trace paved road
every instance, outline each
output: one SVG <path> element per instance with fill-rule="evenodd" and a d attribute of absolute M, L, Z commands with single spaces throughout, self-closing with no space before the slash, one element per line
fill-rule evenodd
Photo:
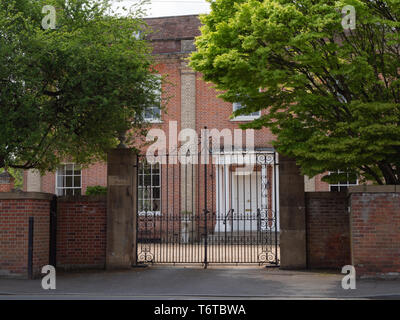
<path fill-rule="evenodd" d="M 342 275 L 338 273 L 288 271 L 255 267 L 211 267 L 206 270 L 196 267 L 185 267 L 156 266 L 145 268 L 140 268 L 124 271 L 115 271 L 109 272 L 101 271 L 57 273 L 57 290 L 46 291 L 41 288 L 41 280 L 0 279 L 0 299 L 148 299 L 271 299 L 289 298 L 298 299 L 385 298 L 400 298 L 400 280 L 357 280 L 357 290 L 343 290 L 341 286 Z"/>

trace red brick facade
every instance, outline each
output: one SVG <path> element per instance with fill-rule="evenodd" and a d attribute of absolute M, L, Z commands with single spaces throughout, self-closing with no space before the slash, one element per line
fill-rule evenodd
<path fill-rule="evenodd" d="M 351 260 L 350 257 L 350 234 L 349 215 L 347 205 L 347 195 L 344 193 L 318 192 L 306 192 L 306 211 L 307 249 L 308 267 L 318 269 L 340 269 L 345 265 L 349 265 Z"/>
<path fill-rule="evenodd" d="M 107 165 L 104 163 L 96 163 L 85 168 L 82 168 L 82 181 L 81 179 L 82 189 L 83 196 L 86 192 L 87 186 L 96 186 L 98 185 L 103 186 L 107 186 Z M 55 194 L 55 173 L 48 173 L 42 177 L 42 192 L 51 193 Z M 24 184 L 24 191 L 26 191 L 26 184 Z"/>
<path fill-rule="evenodd" d="M 329 184 L 323 181 L 322 182 L 322 177 L 326 174 L 320 174 L 316 176 L 315 177 L 315 190 L 318 191 L 330 191 L 329 186 Z"/>
<path fill-rule="evenodd" d="M 0 276 L 4 275 L 14 277 L 28 277 L 28 255 L 29 217 L 34 217 L 33 266 L 33 275 L 36 277 L 40 275 L 42 266 L 47 265 L 49 260 L 49 237 L 50 205 L 51 195 L 37 194 L 31 194 L 5 193 L 0 196 Z"/>
<path fill-rule="evenodd" d="M 58 198 L 57 226 L 57 268 L 67 269 L 80 268 L 104 268 L 105 264 L 106 246 L 106 220 L 107 204 L 105 196 L 83 196 L 81 197 L 62 197 Z"/>
<path fill-rule="evenodd" d="M 167 82 L 163 89 L 163 98 L 169 102 L 162 114 L 162 122 L 151 126 L 162 129 L 166 133 L 168 144 L 169 121 L 177 121 L 177 131 L 181 130 L 182 85 L 182 70 L 186 70 L 185 61 L 193 47 L 193 39 L 200 34 L 200 22 L 197 15 L 145 19 L 147 23 L 153 31 L 149 38 L 152 42 L 154 54 L 157 62 L 155 68 L 160 74 L 167 76 Z M 201 73 L 195 73 L 195 103 L 196 117 L 195 130 L 199 133 L 204 127 L 221 130 L 226 128 L 231 130 L 238 129 L 242 121 L 234 121 L 230 119 L 233 109 L 232 104 L 217 98 L 218 93 L 211 85 L 203 80 Z M 87 186 L 99 185 L 106 186 L 106 163 L 96 163 L 82 170 L 82 194 L 85 194 Z M 268 129 L 255 130 L 255 148 L 271 147 L 271 141 L 275 138 Z M 41 191 L 55 194 L 55 173 L 49 173 L 42 177 L 41 186 Z M 315 182 L 315 191 L 329 191 L 329 185 L 320 181 L 322 176 L 317 176 Z M 23 189 L 27 192 L 26 182 Z M 243 134 L 243 145 L 245 142 L 245 135 Z M 146 148 L 142 147 L 144 153 Z"/>
<path fill-rule="evenodd" d="M 371 187 L 374 188 L 379 188 L 383 191 L 375 190 L 375 192 L 361 192 L 351 193 L 351 217 L 352 239 L 352 264 L 355 266 L 358 277 L 364 277 L 395 276 L 400 277 L 400 188 L 397 186 L 397 191 L 388 192 L 389 187 L 395 190 L 395 186 Z M 386 192 L 382 190 L 386 187 Z"/>

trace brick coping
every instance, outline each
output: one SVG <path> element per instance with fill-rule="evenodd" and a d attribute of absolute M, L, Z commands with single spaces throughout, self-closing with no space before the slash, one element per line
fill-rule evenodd
<path fill-rule="evenodd" d="M 54 194 L 39 192 L 0 192 L 0 200 L 52 200 L 55 195 Z M 59 202 L 107 202 L 107 195 L 82 195 L 80 196 L 66 196 L 58 197 Z"/>
<path fill-rule="evenodd" d="M 348 188 L 348 194 L 357 193 L 400 193 L 400 185 L 361 185 L 359 186 L 352 186 Z"/>
<path fill-rule="evenodd" d="M 143 18 L 144 21 L 155 20 L 167 20 L 173 18 L 189 17 L 190 16 L 195 17 L 199 17 L 199 14 L 183 14 L 179 15 L 164 16 L 160 17 L 153 17 Z"/>
<path fill-rule="evenodd" d="M 348 194 L 345 192 L 339 192 L 321 191 L 316 191 L 318 192 L 312 191 L 306 191 L 305 194 L 306 198 L 314 199 L 317 198 L 327 198 L 331 199 L 336 198 L 347 198 Z"/>
<path fill-rule="evenodd" d="M 0 200 L 52 200 L 54 196 L 54 194 L 39 192 L 1 192 L 0 195 Z"/>

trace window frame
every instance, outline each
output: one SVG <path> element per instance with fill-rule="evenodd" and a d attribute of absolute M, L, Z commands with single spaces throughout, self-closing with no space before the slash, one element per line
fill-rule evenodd
<path fill-rule="evenodd" d="M 342 183 L 340 182 L 332 184 L 329 184 L 329 192 L 341 192 L 345 191 L 340 189 L 342 188 L 347 188 L 351 186 L 355 186 L 359 185 L 359 180 L 357 176 L 355 184 L 351 183 L 350 182 L 349 177 L 349 173 L 345 171 L 341 170 L 337 170 L 337 172 L 335 173 L 342 174 L 346 174 L 347 176 L 347 178 L 346 183 Z M 337 191 L 333 191 L 332 189 L 333 187 L 337 187 L 338 189 Z M 329 174 L 334 173 L 333 171 L 330 171 Z"/>
<path fill-rule="evenodd" d="M 161 108 L 159 107 L 154 106 L 149 108 L 148 108 L 144 111 L 144 115 L 143 118 L 145 122 L 150 123 L 162 123 L 161 117 Z M 159 117 L 154 115 L 151 117 L 146 117 L 146 113 L 151 109 L 152 110 L 157 108 L 159 111 Z"/>
<path fill-rule="evenodd" d="M 158 96 L 159 94 L 160 101 L 160 105 L 158 106 L 151 106 L 150 108 L 146 108 L 143 113 L 143 118 L 145 122 L 150 123 L 162 123 L 162 112 L 161 108 L 162 94 L 162 86 L 161 75 L 157 75 L 159 84 L 159 89 L 155 90 L 155 92 Z M 153 109 L 158 109 L 159 111 L 159 116 L 155 116 L 155 112 L 152 116 L 153 117 L 146 117 L 146 113 L 150 110 L 148 109 L 155 110 Z"/>
<path fill-rule="evenodd" d="M 141 162 L 139 165 L 138 180 L 138 215 L 143 216 L 162 216 L 162 209 L 161 211 L 162 205 L 162 169 L 161 163 L 157 162 L 153 164 L 147 163 L 150 167 L 150 198 L 144 198 L 144 192 L 140 193 L 140 189 L 141 190 L 148 188 L 144 186 L 144 176 L 145 178 L 144 170 L 144 166 L 145 162 Z M 155 211 L 151 210 L 145 211 L 140 211 L 139 208 L 140 202 L 142 202 L 142 208 L 144 208 L 144 204 L 146 200 L 150 200 L 150 204 L 154 200 L 159 200 L 159 210 Z M 158 165 L 159 184 L 153 186 L 153 165 Z M 159 188 L 159 198 L 153 198 L 153 188 Z"/>
<path fill-rule="evenodd" d="M 80 194 L 78 195 L 82 195 L 82 165 L 70 162 L 66 163 L 61 163 L 58 167 L 56 171 L 55 178 L 55 194 L 58 196 L 67 196 L 69 195 L 65 194 L 65 190 L 72 190 L 72 196 L 76 196 L 75 191 L 75 190 L 79 189 L 80 190 Z M 67 174 L 60 175 L 59 170 L 62 165 L 65 174 L 66 168 L 68 165 L 72 165 L 72 175 L 65 175 Z M 72 177 L 72 187 L 65 187 L 66 183 L 66 177 Z M 60 187 L 59 185 L 58 187 L 58 179 L 61 175 L 63 178 L 63 182 L 64 186 Z M 80 185 L 79 187 L 75 187 L 75 177 L 80 177 L 79 182 L 80 180 Z M 80 174 L 78 175 L 75 174 L 75 166 L 79 166 L 80 168 L 79 170 Z M 60 189 L 63 192 L 59 193 Z"/>
<path fill-rule="evenodd" d="M 261 110 L 258 111 L 254 112 L 253 111 L 253 114 L 245 115 L 243 114 L 235 117 L 230 121 L 251 121 L 257 119 L 261 117 Z M 241 109 L 236 106 L 240 104 L 241 108 L 244 108 L 243 104 L 240 102 L 235 102 L 233 103 L 232 104 L 232 111 L 234 112 L 239 109 Z M 255 114 L 254 113 L 258 113 L 257 115 L 253 115 Z"/>

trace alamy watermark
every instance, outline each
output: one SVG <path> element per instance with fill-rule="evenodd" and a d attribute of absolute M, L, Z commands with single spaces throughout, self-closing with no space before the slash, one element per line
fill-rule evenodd
<path fill-rule="evenodd" d="M 341 23 L 344 30 L 352 30 L 356 29 L 356 11 L 354 6 L 350 5 L 347 5 L 342 8 L 342 14 L 345 15 L 342 19 Z"/>
<path fill-rule="evenodd" d="M 347 274 L 347 275 L 343 277 L 341 284 L 343 289 L 345 290 L 352 289 L 356 289 L 356 271 L 354 266 L 350 265 L 345 265 L 342 269 L 341 273 L 343 274 Z"/>
<path fill-rule="evenodd" d="M 42 20 L 42 25 L 43 29 L 47 30 L 48 29 L 56 29 L 56 10 L 54 6 L 50 5 L 44 5 L 42 9 L 42 14 L 47 14 Z"/>
<path fill-rule="evenodd" d="M 56 288 L 56 271 L 54 266 L 50 265 L 45 265 L 44 267 L 43 265 L 41 272 L 42 274 L 46 274 L 42 279 L 41 285 L 44 290 L 50 290 L 48 289 L 55 290 Z"/>
<path fill-rule="evenodd" d="M 210 164 L 210 156 L 219 157 L 223 154 L 226 161 L 234 162 L 243 166 L 236 170 L 236 175 L 246 175 L 252 173 L 256 162 L 256 156 L 254 150 L 254 129 L 249 129 L 245 130 L 239 129 L 232 129 L 225 128 L 220 130 L 215 128 L 211 129 L 205 128 L 201 130 L 200 135 L 194 130 L 190 128 L 181 129 L 178 134 L 178 125 L 177 121 L 169 121 L 168 138 L 168 146 L 167 143 L 167 135 L 164 130 L 155 128 L 150 129 L 146 137 L 146 142 L 153 142 L 146 151 L 146 159 L 148 163 L 173 164 L 181 163 L 182 164 Z M 223 139 L 223 144 L 220 143 Z"/>

